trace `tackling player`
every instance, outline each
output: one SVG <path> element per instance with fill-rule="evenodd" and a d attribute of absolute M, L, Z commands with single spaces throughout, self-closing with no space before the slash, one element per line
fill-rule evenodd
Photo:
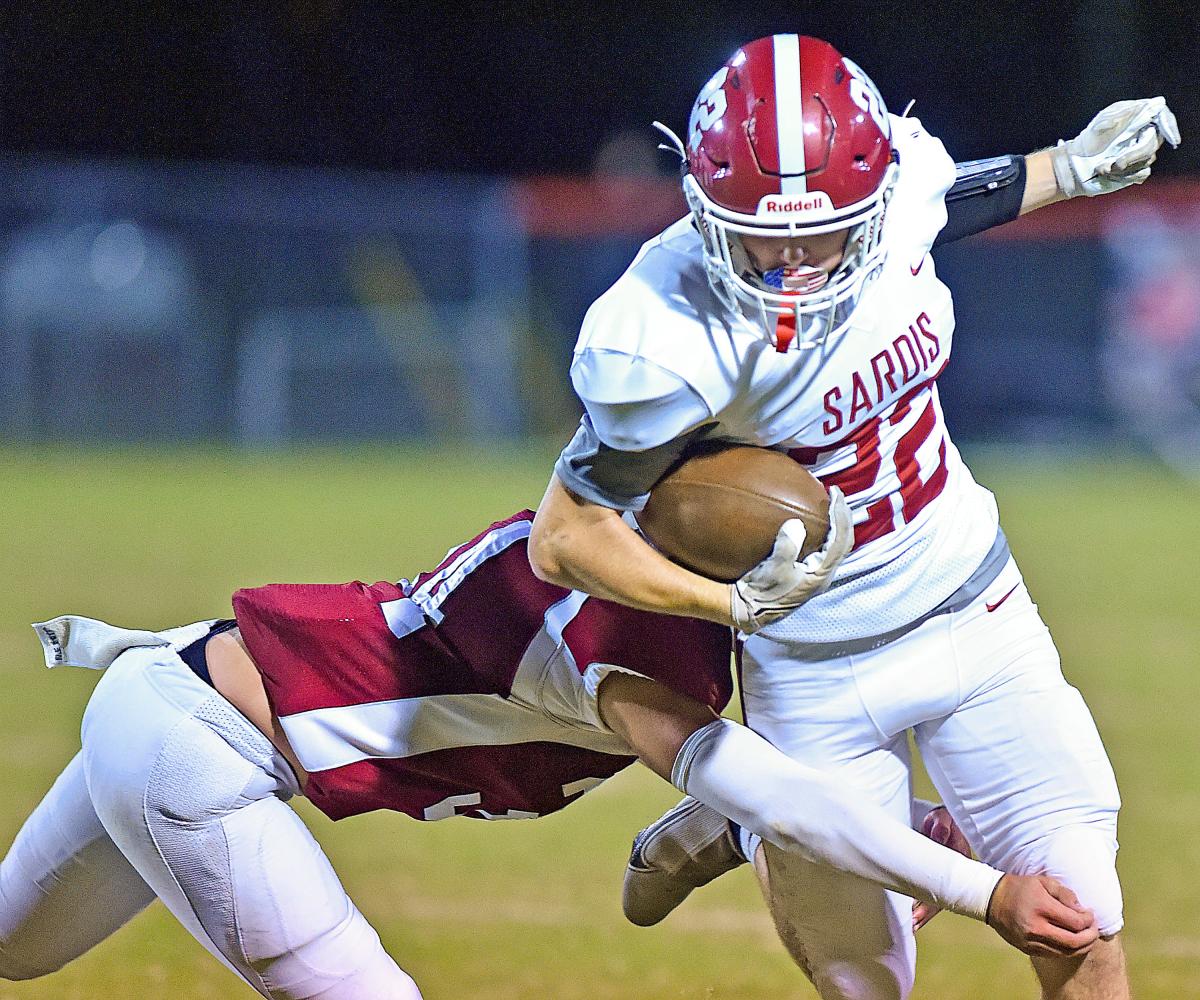
<path fill-rule="evenodd" d="M 990 922 L 1005 938 L 1033 954 L 1083 954 L 1098 937 L 1093 917 L 1054 879 L 1008 876 L 937 845 L 813 770 L 794 762 L 744 727 L 716 717 L 731 695 L 729 629 L 701 620 L 650 615 L 540 581 L 531 572 L 526 546 L 533 515 L 526 510 L 451 551 L 435 570 L 399 584 L 273 585 L 234 594 L 236 620 L 203 622 L 159 633 L 130 630 L 71 615 L 36 625 L 48 662 L 105 669 L 84 714 L 81 749 L 25 824 L 0 867 L 0 977 L 21 980 L 50 973 L 109 935 L 158 896 L 208 950 L 264 997 L 333 1000 L 411 1000 L 421 994 L 347 896 L 321 849 L 285 800 L 302 793 L 334 820 L 382 807 L 428 821 L 460 814 L 488 819 L 537 817 L 564 807 L 639 756 L 649 767 L 779 846 Z M 744 782 L 744 767 L 755 768 L 755 783 Z"/>
<path fill-rule="evenodd" d="M 683 160 L 683 189 L 692 213 L 645 244 L 625 274 L 593 304 L 583 323 L 570 374 L 586 411 L 578 433 L 561 455 L 534 524 L 529 550 L 539 577 L 642 609 L 733 624 L 746 636 L 741 661 L 747 723 L 794 759 L 834 773 L 900 819 L 909 809 L 911 731 L 941 795 L 978 854 L 993 865 L 1060 876 L 1097 915 L 1104 940 L 1083 959 L 1037 958 L 1034 963 L 1047 997 L 1122 997 L 1129 993 L 1120 941 L 1123 908 L 1115 867 L 1118 796 L 1111 769 L 1087 707 L 1062 676 L 1057 654 L 1011 558 L 991 493 L 976 484 L 947 433 L 936 389 L 955 335 L 952 302 L 929 253 L 936 244 L 996 225 L 1063 198 L 1104 193 L 1145 181 L 1161 142 L 1179 143 L 1175 120 L 1162 98 L 1121 102 L 1102 111 L 1077 138 L 1038 153 L 956 164 L 916 118 L 888 114 L 878 90 L 858 66 L 818 39 L 780 33 L 742 46 L 699 92 L 682 141 L 662 127 Z M 714 437 L 785 450 L 830 487 L 834 518 L 852 517 L 852 546 L 828 545 L 822 560 L 790 563 L 775 557 L 730 587 L 693 574 L 661 558 L 624 523 L 620 512 L 640 509 L 651 487 L 692 442 Z M 911 989 L 916 956 L 906 901 L 882 888 L 766 846 L 772 912 L 785 942 L 825 998 L 904 998 Z M 731 850 L 692 857 L 686 845 L 730 843 L 722 818 L 690 803 L 637 838 L 625 898 L 631 917 L 660 916 L 696 885 L 737 861 Z"/>

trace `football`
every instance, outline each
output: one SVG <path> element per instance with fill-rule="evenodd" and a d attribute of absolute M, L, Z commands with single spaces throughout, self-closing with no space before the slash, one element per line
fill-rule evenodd
<path fill-rule="evenodd" d="M 804 555 L 820 547 L 828 531 L 829 496 L 820 482 L 786 453 L 748 445 L 725 444 L 706 447 L 677 464 L 654 486 L 644 510 L 636 515 L 639 527 L 650 542 L 668 558 L 701 575 L 725 582 L 735 581 L 770 553 L 780 526 L 789 518 L 800 518 L 807 531 Z"/>

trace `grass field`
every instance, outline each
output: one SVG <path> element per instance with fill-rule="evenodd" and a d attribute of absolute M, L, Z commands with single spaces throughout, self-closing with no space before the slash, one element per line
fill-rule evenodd
<path fill-rule="evenodd" d="M 157 627 L 226 614 L 235 587 L 282 580 L 396 579 L 432 565 L 452 543 L 541 496 L 553 449 L 517 451 L 316 450 L 261 457 L 209 452 L 0 450 L 0 579 L 0 757 L 4 778 L 0 841 L 5 845 L 78 744 L 78 719 L 95 676 L 82 670 L 44 671 L 30 622 L 67 611 L 127 625 Z M 356 900 L 430 1000 L 734 998 L 747 1000 L 814 995 L 776 943 L 751 879 L 743 868 L 697 895 L 660 927 L 643 931 L 624 924 L 618 907 L 621 875 L 631 834 L 676 797 L 668 786 L 635 767 L 556 816 L 530 823 L 487 823 L 463 819 L 423 825 L 398 816 L 372 815 L 335 824 L 300 806 Z M 1147 464 L 1041 460 L 1028 464 L 983 455 L 975 463 L 977 474 L 996 491 L 1012 545 L 1063 653 L 1068 674 L 1089 699 L 1116 767 L 1124 795 L 1120 865 L 1127 898 L 1127 948 L 1139 1000 L 1200 998 L 1200 590 L 1200 491 Z M 91 953 L 43 981 L 0 985 L 0 999 L 90 1000 L 135 997 L 193 1000 L 251 995 L 156 906 Z M 945 915 L 923 932 L 917 996 L 947 1000 L 1036 995 L 1024 960 L 982 925 Z"/>

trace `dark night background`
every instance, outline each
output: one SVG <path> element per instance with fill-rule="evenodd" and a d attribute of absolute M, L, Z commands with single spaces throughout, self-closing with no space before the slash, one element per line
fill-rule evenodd
<path fill-rule="evenodd" d="M 1175 0 L 937 5 L 917 2 L 634 4 L 565 8 L 515 3 L 454 6 L 291 0 L 260 4 L 46 2 L 0 5 L 0 435 L 21 439 L 164 438 L 250 441 L 435 435 L 454 417 L 472 433 L 567 432 L 579 415 L 565 375 L 584 310 L 624 269 L 642 240 L 683 211 L 670 157 L 655 152 L 654 118 L 682 131 L 697 90 L 741 43 L 781 30 L 824 36 L 868 71 L 895 113 L 915 98 L 916 113 L 957 159 L 1030 151 L 1075 135 L 1113 100 L 1163 94 L 1178 116 L 1184 147 L 1163 153 L 1146 188 L 1105 199 L 1081 199 L 938 252 L 938 268 L 955 292 L 960 339 L 945 408 L 960 438 L 1027 442 L 1107 440 L 1162 436 L 1168 402 L 1193 420 L 1200 383 L 1200 196 L 1194 180 L 1200 173 L 1200 8 Z M 1136 357 L 1162 361 L 1131 389 L 1119 335 L 1145 335 Z M 643 174 L 624 188 L 547 175 Z M 427 387 L 442 387 L 446 356 L 458 363 L 454 392 L 434 401 Z M 1147 384 L 1164 405 L 1147 409 Z"/>
<path fill-rule="evenodd" d="M 8 6 L 0 16 L 3 39 L 0 149 L 12 151 L 519 174 L 588 171 L 604 138 L 622 129 L 645 129 L 656 116 L 680 130 L 699 85 L 741 42 L 781 29 L 825 36 L 868 70 L 895 112 L 915 97 L 917 113 L 958 158 L 1028 150 L 1075 134 L 1107 101 L 1164 93 L 1179 117 L 1186 145 L 1160 165 L 1167 174 L 1200 169 L 1200 142 L 1190 141 L 1200 109 L 1195 82 L 1200 66 L 1200 12 L 1194 4 L 1165 0 L 1120 3 L 964 4 L 948 10 L 928 3 L 786 3 L 597 6 L 547 14 L 541 5 L 514 3 L 447 7 L 296 0 L 208 11 L 190 4 L 50 3 Z"/>

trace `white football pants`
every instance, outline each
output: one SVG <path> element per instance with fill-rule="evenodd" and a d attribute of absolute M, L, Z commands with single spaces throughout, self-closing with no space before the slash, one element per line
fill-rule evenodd
<path fill-rule="evenodd" d="M 795 760 L 838 775 L 907 824 L 911 792 L 910 730 L 936 788 L 980 859 L 997 868 L 1018 874 L 1047 873 L 1064 881 L 1095 914 L 1103 935 L 1114 935 L 1122 926 L 1122 899 L 1115 868 L 1118 794 L 1113 773 L 1093 720 L 1079 693 L 1063 679 L 1057 652 L 1012 560 L 980 597 L 963 609 L 935 617 L 877 649 L 790 646 L 751 636 L 743 650 L 742 679 L 747 724 Z M 909 898 L 765 845 L 777 924 L 825 1000 L 896 1000 L 910 993 L 916 964 Z"/>
<path fill-rule="evenodd" d="M 262 996 L 290 1000 L 420 1000 L 418 988 L 385 952 L 375 931 L 351 902 L 323 852 L 298 816 L 284 802 L 297 790 L 290 769 L 268 740 L 220 695 L 197 678 L 169 646 L 132 649 L 119 656 L 98 683 L 83 717 L 83 746 L 24 825 L 0 867 L 0 978 L 23 980 L 55 971 L 113 932 L 158 896 L 196 939 Z"/>

